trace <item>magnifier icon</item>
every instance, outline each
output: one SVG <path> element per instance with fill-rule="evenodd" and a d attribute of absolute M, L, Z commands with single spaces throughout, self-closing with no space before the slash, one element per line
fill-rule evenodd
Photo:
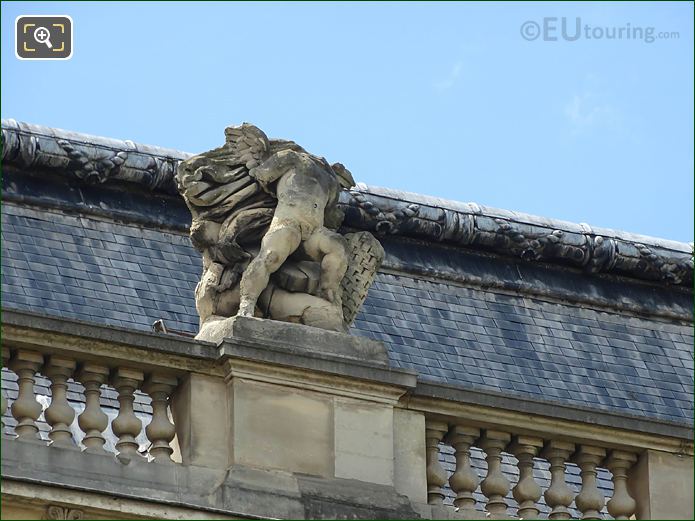
<path fill-rule="evenodd" d="M 53 47 L 50 41 L 50 34 L 49 30 L 44 27 L 38 27 L 34 32 L 34 38 L 38 43 L 42 43 L 46 45 L 50 50 Z"/>

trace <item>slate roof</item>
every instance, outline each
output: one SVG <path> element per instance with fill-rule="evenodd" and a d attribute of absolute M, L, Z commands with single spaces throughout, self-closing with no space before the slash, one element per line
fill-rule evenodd
<path fill-rule="evenodd" d="M 536 398 L 690 425 L 693 417 L 692 290 L 683 284 L 692 279 L 692 259 L 688 259 L 689 245 L 489 208 L 362 186 L 345 201 L 348 226 L 386 228 L 390 234 L 381 238 L 388 255 L 352 332 L 385 341 L 394 365 L 416 369 L 422 380 Z M 187 153 L 3 120 L 2 304 L 6 309 L 41 310 L 48 314 L 146 330 L 161 317 L 170 328 L 195 334 L 198 322 L 192 294 L 201 271 L 201 259 L 186 236 L 190 215 L 171 184 L 176 165 Z M 593 264 L 598 274 L 584 274 Z M 590 264 L 577 265 L 580 257 Z"/>
<path fill-rule="evenodd" d="M 418 370 L 422 379 L 559 400 L 568 403 L 689 423 L 693 416 L 692 325 L 653 317 L 645 318 L 455 284 L 447 281 L 422 280 L 409 274 L 380 273 L 356 322 L 353 332 L 386 342 L 394 365 Z M 194 334 L 198 321 L 192 293 L 201 271 L 200 258 L 186 235 L 34 207 L 4 203 L 2 210 L 2 295 L 4 307 L 25 310 L 40 309 L 52 315 L 147 330 L 155 320 L 163 318 L 168 326 Z"/>

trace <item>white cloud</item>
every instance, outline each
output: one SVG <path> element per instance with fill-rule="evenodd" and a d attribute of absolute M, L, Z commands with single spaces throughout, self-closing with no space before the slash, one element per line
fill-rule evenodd
<path fill-rule="evenodd" d="M 434 86 L 437 91 L 442 92 L 451 89 L 457 82 L 461 74 L 463 66 L 463 63 L 460 61 L 453 65 L 447 78 L 441 81 L 435 82 Z"/>
<path fill-rule="evenodd" d="M 571 127 L 573 133 L 578 134 L 586 132 L 600 127 L 616 129 L 619 125 L 619 114 L 617 109 L 612 105 L 602 100 L 600 96 L 596 94 L 594 90 L 590 88 L 585 88 L 581 93 L 573 95 L 571 100 L 564 106 L 564 113 Z"/>

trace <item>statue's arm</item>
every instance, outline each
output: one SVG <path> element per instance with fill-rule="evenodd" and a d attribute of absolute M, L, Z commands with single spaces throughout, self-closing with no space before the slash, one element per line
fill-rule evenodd
<path fill-rule="evenodd" d="M 258 180 L 261 184 L 266 186 L 276 181 L 280 178 L 291 168 L 299 164 L 301 160 L 300 155 L 292 150 L 282 150 L 264 161 L 256 167 L 249 171 L 249 175 Z"/>

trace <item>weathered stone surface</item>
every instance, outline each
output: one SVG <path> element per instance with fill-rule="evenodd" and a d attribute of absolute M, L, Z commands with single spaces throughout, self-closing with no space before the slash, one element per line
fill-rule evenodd
<path fill-rule="evenodd" d="M 394 413 L 394 471 L 395 487 L 398 492 L 406 495 L 415 503 L 426 504 L 427 499 L 425 425 L 425 418 L 424 413 L 395 408 Z"/>
<path fill-rule="evenodd" d="M 220 469 L 227 469 L 231 463 L 231 446 L 228 442 L 231 423 L 227 398 L 227 386 L 223 378 L 195 373 L 191 373 L 183 379 L 171 401 L 171 409 L 177 433 L 178 445 L 180 449 L 182 464 Z"/>
<path fill-rule="evenodd" d="M 693 457 L 689 455 L 679 455 L 650 450 L 643 453 L 635 466 L 631 470 L 628 484 L 630 492 L 637 502 L 636 519 L 680 519 L 687 520 L 692 519 L 695 513 L 693 498 L 694 493 L 693 480 L 694 472 Z"/>
<path fill-rule="evenodd" d="M 335 230 L 341 225 L 344 216 L 337 205 L 341 190 L 355 185 L 350 172 L 338 163 L 331 165 L 323 158 L 312 155 L 291 141 L 270 140 L 258 127 L 245 123 L 225 130 L 226 141 L 223 146 L 184 161 L 178 166 L 177 186 L 192 213 L 191 240 L 203 256 L 203 274 L 196 290 L 196 305 L 203 329 L 207 322 L 234 315 L 250 317 L 254 316 L 304 324 L 331 330 L 345 331 L 355 317 L 384 255 L 383 248 L 366 231 L 356 240 L 349 241 Z M 343 310 L 343 300 L 348 304 L 347 314 Z"/>
<path fill-rule="evenodd" d="M 237 316 L 210 322 L 203 327 L 199 335 L 203 340 L 220 343 L 227 338 L 273 346 L 280 346 L 285 349 L 293 349 L 301 351 L 322 353 L 355 359 L 366 362 L 371 362 L 384 365 L 388 363 L 388 355 L 384 344 L 373 340 L 296 324 L 268 321 L 251 317 L 241 317 Z"/>
<path fill-rule="evenodd" d="M 178 162 L 191 155 L 179 151 L 118 140 L 82 134 L 70 131 L 17 122 L 11 119 L 2 119 L 3 161 L 20 166 L 63 171 L 87 183 L 125 183 L 143 186 L 150 190 L 173 194 L 176 190 L 173 180 Z"/>
<path fill-rule="evenodd" d="M 332 397 L 293 388 L 261 382 L 251 382 L 236 379 L 232 382 L 233 436 L 232 441 L 235 463 L 254 467 L 299 472 L 328 478 L 334 476 L 334 449 L 333 404 Z"/>
<path fill-rule="evenodd" d="M 31 482 L 37 485 L 59 483 L 68 489 L 74 489 L 106 496 L 113 502 L 115 498 L 150 501 L 155 497 L 170 508 L 176 509 L 182 507 L 195 510 L 197 518 L 215 513 L 221 517 L 252 517 L 283 519 L 334 519 L 338 518 L 365 519 L 410 519 L 419 518 L 406 497 L 399 494 L 392 487 L 336 478 L 321 478 L 272 470 L 254 469 L 238 465 L 225 470 L 210 469 L 191 465 L 122 465 L 111 456 L 85 453 L 76 458 L 73 450 L 57 447 L 40 446 L 5 439 L 2 452 L 3 492 L 7 483 Z M 169 517 L 163 510 L 160 515 Z"/>
<path fill-rule="evenodd" d="M 323 480 L 308 476 L 299 475 L 297 478 L 307 519 L 416 519 L 420 517 L 405 496 L 394 494 L 392 487 L 345 479 Z"/>
<path fill-rule="evenodd" d="M 394 485 L 394 410 L 392 406 L 346 399 L 336 399 L 334 405 L 334 433 L 335 477 L 353 479 L 384 485 Z M 412 472 L 417 473 L 417 469 L 413 467 Z"/>

